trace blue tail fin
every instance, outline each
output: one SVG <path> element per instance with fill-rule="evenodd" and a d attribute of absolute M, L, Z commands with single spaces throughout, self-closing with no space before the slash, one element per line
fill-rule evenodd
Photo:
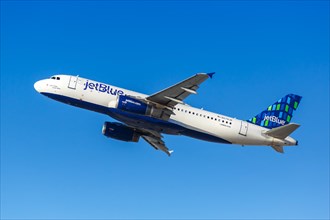
<path fill-rule="evenodd" d="M 248 120 L 247 121 L 254 124 L 271 129 L 274 128 L 288 124 L 291 120 L 292 119 L 293 111 L 296 110 L 300 102 L 302 97 L 301 96 L 292 94 L 289 94 L 282 98 L 262 112 L 256 116 Z"/>

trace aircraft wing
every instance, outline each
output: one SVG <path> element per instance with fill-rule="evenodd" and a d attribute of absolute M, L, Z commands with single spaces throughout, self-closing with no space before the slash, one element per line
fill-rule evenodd
<path fill-rule="evenodd" d="M 157 104 L 159 104 L 163 106 L 172 107 L 179 103 L 183 103 L 183 100 L 191 94 L 197 94 L 197 92 L 196 92 L 199 87 L 199 85 L 209 78 L 212 78 L 214 72 L 212 73 L 199 73 L 187 79 L 172 86 L 154 94 L 146 98 L 148 100 Z"/>
<path fill-rule="evenodd" d="M 169 157 L 173 151 L 174 150 L 169 150 L 166 146 L 164 141 L 162 139 L 162 135 L 159 133 L 154 131 L 150 131 L 143 129 L 142 131 L 144 134 L 140 136 L 153 147 L 157 150 L 161 150 L 167 154 Z"/>

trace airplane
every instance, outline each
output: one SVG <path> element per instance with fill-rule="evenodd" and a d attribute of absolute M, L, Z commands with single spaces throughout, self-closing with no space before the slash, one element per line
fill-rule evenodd
<path fill-rule="evenodd" d="M 151 95 L 143 94 L 100 82 L 71 75 L 55 75 L 37 82 L 33 85 L 36 91 L 54 100 L 67 104 L 107 115 L 118 121 L 116 122 L 104 122 L 101 132 L 107 137 L 128 142 L 138 142 L 140 137 L 157 150 L 161 150 L 170 156 L 174 150 L 169 150 L 163 139 L 163 134 L 176 135 L 183 135 L 210 142 L 248 146 L 270 146 L 279 153 L 284 153 L 283 146 L 298 146 L 298 141 L 289 136 L 293 132 L 301 125 L 294 123 L 290 123 L 293 113 L 297 109 L 302 97 L 294 94 L 288 94 L 257 115 L 247 120 L 241 120 L 190 106 L 183 101 L 190 95 L 196 94 L 200 85 L 209 78 L 213 78 L 214 72 L 210 73 L 198 73 L 172 86 Z"/>

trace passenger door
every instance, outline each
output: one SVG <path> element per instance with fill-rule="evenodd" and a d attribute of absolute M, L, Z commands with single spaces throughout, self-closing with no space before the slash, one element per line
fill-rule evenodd
<path fill-rule="evenodd" d="M 72 89 L 76 89 L 76 87 L 78 80 L 78 76 L 70 76 L 68 87 L 68 88 Z"/>
<path fill-rule="evenodd" d="M 241 125 L 240 129 L 239 134 L 245 136 L 247 135 L 248 127 L 248 122 L 244 121 L 241 121 Z"/>

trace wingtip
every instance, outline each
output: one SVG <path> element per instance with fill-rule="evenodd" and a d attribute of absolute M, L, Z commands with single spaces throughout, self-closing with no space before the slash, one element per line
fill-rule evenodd
<path fill-rule="evenodd" d="M 168 156 L 172 156 L 171 155 L 174 151 L 175 150 L 170 150 L 167 152 Z"/>
<path fill-rule="evenodd" d="M 214 72 L 210 72 L 212 73 L 207 73 L 207 75 L 211 78 L 213 78 L 213 75 L 216 73 Z"/>

